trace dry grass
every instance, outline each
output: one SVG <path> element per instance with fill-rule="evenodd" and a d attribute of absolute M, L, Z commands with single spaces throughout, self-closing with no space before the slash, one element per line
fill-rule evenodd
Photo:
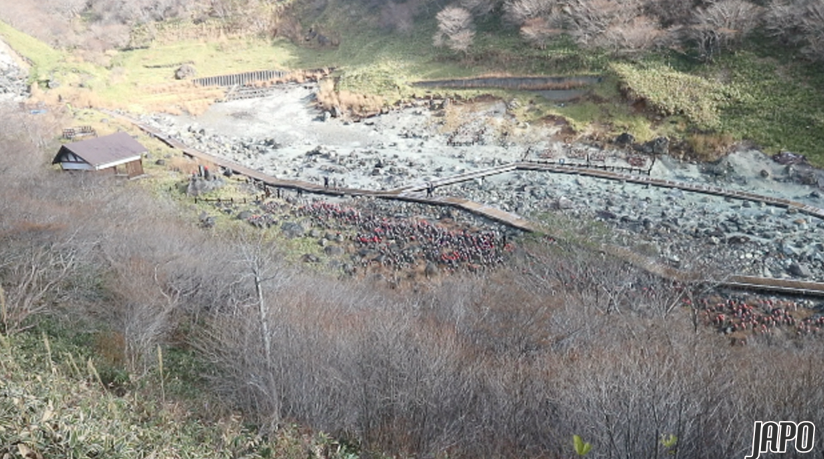
<path fill-rule="evenodd" d="M 332 110 L 335 106 L 345 113 L 348 112 L 356 116 L 364 116 L 378 113 L 384 106 L 384 101 L 382 97 L 375 95 L 369 95 L 359 94 L 344 90 L 336 90 L 335 83 L 332 79 L 324 79 L 320 83 L 317 99 L 320 107 L 326 110 Z"/>
<path fill-rule="evenodd" d="M 114 381 L 107 364 L 87 357 L 59 337 L 31 335 L 11 337 L 0 336 L 0 390 L 5 396 L 0 398 L 0 430 L 3 440 L 0 444 L 0 458 L 103 457 L 111 459 L 126 459 L 138 457 L 184 457 L 217 458 L 228 457 L 302 459 L 312 452 L 324 452 L 327 458 L 346 458 L 346 448 L 329 448 L 337 445 L 327 435 L 285 426 L 273 435 L 264 437 L 247 425 L 242 417 L 227 410 L 201 394 L 200 400 L 162 402 L 153 387 L 159 383 L 162 374 L 152 374 L 145 388 L 136 388 L 123 381 Z M 99 345 L 118 346 L 117 339 L 105 336 Z M 204 422 L 203 405 L 212 405 L 209 422 Z"/>
<path fill-rule="evenodd" d="M 731 146 L 735 143 L 735 139 L 732 135 L 727 133 L 711 134 L 705 134 L 698 133 L 687 136 L 687 143 L 690 148 L 689 154 L 695 159 L 701 162 L 714 162 L 727 154 Z"/>
<path fill-rule="evenodd" d="M 199 87 L 190 82 L 173 82 L 146 87 L 145 92 L 149 93 L 138 102 L 144 110 L 175 114 L 188 113 L 192 115 L 198 115 L 203 113 L 216 101 L 225 97 L 225 91 L 219 87 Z"/>
<path fill-rule="evenodd" d="M 439 130 L 443 133 L 451 133 L 457 130 L 464 122 L 465 110 L 463 107 L 453 104 L 449 104 L 444 110 L 444 114 L 442 119 L 442 123 Z"/>

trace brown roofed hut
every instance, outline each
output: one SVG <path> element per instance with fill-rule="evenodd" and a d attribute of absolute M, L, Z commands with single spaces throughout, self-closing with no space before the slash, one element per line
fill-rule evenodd
<path fill-rule="evenodd" d="M 63 170 L 78 170 L 99 171 L 132 178 L 143 174 L 142 154 L 147 152 L 146 148 L 124 131 L 92 139 L 66 144 L 61 147 L 54 159 L 52 164 L 60 164 Z"/>

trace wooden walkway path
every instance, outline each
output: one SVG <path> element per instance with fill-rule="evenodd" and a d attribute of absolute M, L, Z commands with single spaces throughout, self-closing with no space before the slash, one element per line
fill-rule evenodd
<path fill-rule="evenodd" d="M 516 170 L 518 166 L 517 163 L 510 163 L 490 168 L 477 170 L 442 178 L 434 179 L 428 182 L 409 185 L 392 190 L 392 192 L 401 194 L 409 192 L 420 191 L 425 190 L 429 184 L 437 188 L 443 186 L 451 185 L 488 176 L 495 175 Z"/>
<path fill-rule="evenodd" d="M 522 161 L 514 164 L 518 170 L 531 170 L 588 176 L 668 188 L 675 188 L 687 191 L 755 202 L 762 202 L 769 205 L 785 208 L 793 208 L 801 212 L 824 220 L 824 209 L 791 200 L 761 195 L 743 191 L 728 190 L 703 184 L 658 179 L 643 175 L 633 175 L 579 166 L 562 165 L 555 163 Z"/>
<path fill-rule="evenodd" d="M 379 191 L 345 188 L 329 188 L 310 182 L 276 178 L 225 159 L 190 148 L 158 131 L 126 116 L 111 111 L 100 109 L 104 113 L 133 125 L 152 136 L 192 157 L 205 160 L 267 186 L 298 190 L 311 193 L 338 196 L 365 196 L 435 205 L 455 207 L 526 232 L 538 232 L 542 229 L 535 223 L 517 215 L 497 208 L 458 197 L 444 196 L 427 196 L 421 191 L 427 188 L 427 183 L 411 185 L 388 191 Z M 732 191 L 710 186 L 657 179 L 583 167 L 550 163 L 522 161 L 439 179 L 431 183 L 437 186 L 450 185 L 483 177 L 518 170 L 530 170 L 589 176 L 668 188 L 677 188 L 687 191 L 759 202 L 786 208 L 795 208 L 799 211 L 820 218 L 824 218 L 824 210 L 798 202 L 744 192 Z M 761 291 L 804 296 L 824 296 L 824 283 L 740 275 L 731 275 L 723 279 L 712 279 L 714 285 L 735 289 Z M 602 250 L 656 275 L 672 280 L 687 282 L 711 282 L 697 273 L 675 269 L 621 247 L 603 245 Z"/>
<path fill-rule="evenodd" d="M 202 159 L 221 167 L 230 169 L 235 173 L 245 176 L 254 181 L 270 187 L 299 190 L 303 192 L 336 196 L 359 196 L 399 200 L 433 205 L 448 206 L 459 208 L 469 212 L 530 233 L 539 230 L 534 223 L 519 216 L 494 207 L 457 197 L 441 196 L 428 196 L 414 189 L 404 190 L 379 191 L 350 188 L 334 188 L 300 180 L 280 179 L 250 168 L 240 165 L 229 160 L 193 149 L 152 128 L 123 115 L 107 110 L 100 110 L 108 115 L 133 125 L 150 135 L 191 157 Z"/>

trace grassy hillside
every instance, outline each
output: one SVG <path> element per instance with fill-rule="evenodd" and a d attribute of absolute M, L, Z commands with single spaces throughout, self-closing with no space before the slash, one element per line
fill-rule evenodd
<path fill-rule="evenodd" d="M 336 39 L 337 46 L 323 47 L 283 38 L 272 39 L 251 35 L 169 41 L 161 36 L 144 49 L 110 51 L 92 58 L 77 52 L 58 51 L 0 22 L 0 34 L 11 46 L 32 62 L 32 81 L 44 88 L 51 79 L 60 82 L 56 89 L 35 89 L 35 99 L 53 103 L 62 101 L 81 106 L 120 107 L 135 111 L 201 111 L 221 95 L 221 91 L 196 88 L 172 78 L 176 65 L 191 61 L 201 77 L 263 69 L 337 68 L 335 90 L 381 96 L 385 104 L 422 92 L 408 85 L 415 80 L 498 74 L 505 75 L 545 75 L 598 74 L 606 76 L 589 96 L 575 103 L 559 104 L 527 92 L 494 90 L 442 91 L 471 97 L 485 91 L 507 99 L 534 100 L 532 108 L 516 113 L 526 121 L 539 121 L 548 117 L 564 117 L 578 134 L 606 138 L 628 131 L 643 141 L 660 135 L 684 140 L 699 158 L 713 159 L 733 141 L 750 140 L 770 152 L 786 149 L 807 155 L 815 165 L 824 165 L 824 93 L 823 65 L 794 59 L 793 54 L 757 36 L 738 51 L 723 53 L 707 64 L 680 52 L 660 52 L 629 60 L 597 51 L 580 49 L 569 38 L 556 38 L 540 48 L 526 45 L 515 28 L 505 25 L 495 14 L 478 20 L 474 44 L 463 54 L 432 46 L 432 36 L 437 27 L 433 11 L 418 13 L 413 26 L 403 31 L 389 31 L 381 22 L 380 13 L 362 4 L 330 0 L 319 6 L 295 2 L 290 14 L 298 30 L 316 29 Z M 174 25 L 176 31 L 197 27 L 184 21 Z"/>
<path fill-rule="evenodd" d="M 214 405 L 215 400 L 189 388 L 188 397 L 181 399 L 183 384 L 193 384 L 193 380 L 181 381 L 180 366 L 190 360 L 165 356 L 159 348 L 157 358 L 165 364 L 139 381 L 118 380 L 100 356 L 89 356 L 89 348 L 75 344 L 84 337 L 75 336 L 74 343 L 65 339 L 73 333 L 63 329 L 54 335 L 55 327 L 49 326 L 40 335 L 37 330 L 12 336 L 0 336 L 0 456 L 7 458 L 69 458 L 102 457 L 111 459 L 145 457 L 236 458 L 304 458 L 324 452 L 330 457 L 346 457 L 345 450 L 337 449 L 327 437 L 299 431 L 288 426 L 265 437 L 245 423 L 239 415 Z M 94 340 L 94 334 L 85 337 Z"/>

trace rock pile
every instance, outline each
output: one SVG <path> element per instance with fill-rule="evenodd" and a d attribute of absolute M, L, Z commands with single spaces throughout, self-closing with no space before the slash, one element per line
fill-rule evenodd
<path fill-rule="evenodd" d="M 26 82 L 27 76 L 27 72 L 19 66 L 11 54 L 12 51 L 8 49 L 5 43 L 0 42 L 0 101 L 18 101 L 23 100 L 28 97 L 29 89 Z"/>

